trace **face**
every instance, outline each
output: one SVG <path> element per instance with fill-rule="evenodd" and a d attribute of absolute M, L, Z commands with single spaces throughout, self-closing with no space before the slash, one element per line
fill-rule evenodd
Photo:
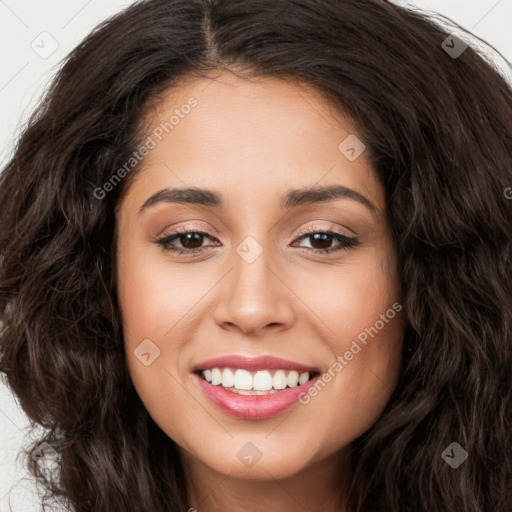
<path fill-rule="evenodd" d="M 136 390 L 152 418 L 178 445 L 188 462 L 216 472 L 254 479 L 285 478 L 344 453 L 347 446 L 377 420 L 397 383 L 404 325 L 394 250 L 387 218 L 384 192 L 365 154 L 349 151 L 356 129 L 312 89 L 275 79 L 243 80 L 225 72 L 212 81 L 198 77 L 168 91 L 149 120 L 144 161 L 117 210 L 118 238 L 117 267 L 118 290 L 128 365 Z"/>

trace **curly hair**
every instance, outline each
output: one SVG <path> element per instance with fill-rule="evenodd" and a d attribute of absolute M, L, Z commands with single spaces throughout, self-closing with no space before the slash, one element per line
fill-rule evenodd
<path fill-rule="evenodd" d="M 444 19 L 377 0 L 150 0 L 137 2 L 97 27 L 67 58 L 20 137 L 13 154 L 0 175 L 0 368 L 34 428 L 41 426 L 45 431 L 24 452 L 27 465 L 41 490 L 44 510 L 54 498 L 81 512 L 188 510 L 186 483 L 176 444 L 157 427 L 138 397 L 127 370 L 116 287 L 116 208 L 141 165 L 101 200 L 96 192 L 133 154 L 144 135 L 148 105 L 188 76 L 211 74 L 222 69 L 236 70 L 243 77 L 273 77 L 309 84 L 324 95 L 333 106 L 354 120 L 385 191 L 407 321 L 399 382 L 381 416 L 370 429 L 351 444 L 352 462 L 348 509 L 352 512 L 510 512 L 512 500 L 512 204 L 504 192 L 512 187 L 512 89 L 495 65 L 470 45 L 458 56 L 450 55 L 442 44 L 449 36 Z M 52 478 L 30 457 L 43 441 L 58 453 L 60 474 Z M 443 450 L 455 440 L 468 452 L 468 460 L 455 470 L 442 459 Z M 452 22 L 460 34 L 471 34 Z"/>

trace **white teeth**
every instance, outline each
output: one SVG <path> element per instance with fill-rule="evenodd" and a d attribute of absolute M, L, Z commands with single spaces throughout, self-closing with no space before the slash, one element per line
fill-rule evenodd
<path fill-rule="evenodd" d="M 276 393 L 279 391 L 272 389 L 268 391 L 252 390 L 239 390 L 235 388 L 232 388 L 228 390 L 243 395 L 266 395 Z"/>
<path fill-rule="evenodd" d="M 300 374 L 299 379 L 299 385 L 302 385 L 306 383 L 309 379 L 309 374 L 308 372 L 304 372 Z"/>
<path fill-rule="evenodd" d="M 294 370 L 259 370 L 255 372 L 250 372 L 244 369 L 218 368 L 203 370 L 202 374 L 207 381 L 214 385 L 219 385 L 231 391 L 246 395 L 262 395 L 271 394 L 287 387 L 294 387 L 304 384 L 310 380 L 310 372 L 304 372 L 300 373 Z"/>
<path fill-rule="evenodd" d="M 235 373 L 234 380 L 234 387 L 240 390 L 251 390 L 252 388 L 253 380 L 251 374 L 246 370 L 241 369 L 237 369 Z"/>
<path fill-rule="evenodd" d="M 287 382 L 287 376 L 284 371 L 285 370 L 279 370 L 274 374 L 273 381 L 273 388 L 278 390 L 286 388 Z"/>
<path fill-rule="evenodd" d="M 233 387 L 234 385 L 234 375 L 231 369 L 227 368 L 222 371 L 222 386 L 228 388 Z"/>
<path fill-rule="evenodd" d="M 212 382 L 210 382 L 214 385 L 218 385 L 221 383 L 222 377 L 221 370 L 218 368 L 213 368 L 211 371 L 212 378 Z"/>
<path fill-rule="evenodd" d="M 288 373 L 287 382 L 287 386 L 290 387 L 296 387 L 298 384 L 299 379 L 299 375 L 297 371 L 291 371 Z"/>
<path fill-rule="evenodd" d="M 272 389 L 273 385 L 273 379 L 268 371 L 257 371 L 253 378 L 253 382 L 252 389 L 260 391 L 267 391 Z"/>

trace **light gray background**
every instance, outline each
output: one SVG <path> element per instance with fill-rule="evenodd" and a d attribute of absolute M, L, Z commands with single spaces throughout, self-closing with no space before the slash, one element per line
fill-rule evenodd
<path fill-rule="evenodd" d="M 96 24 L 132 3 L 130 0 L 69 0 L 65 2 L 57 0 L 0 0 L 0 168 L 12 153 L 14 143 L 22 125 L 40 98 L 49 80 L 57 70 L 60 62 L 92 29 Z M 14 398 L 4 384 L 0 381 L 0 512 L 9 512 L 9 489 L 11 507 L 14 512 L 32 512 L 40 510 L 34 494 L 34 486 L 30 480 L 21 480 L 27 475 L 19 460 L 16 464 L 15 456 L 24 442 L 28 424 L 27 419 L 17 406 Z M 512 62 L 512 0 L 394 0 L 397 4 L 441 13 L 454 20 L 495 46 L 508 60 Z M 512 74 L 508 64 L 498 57 L 495 64 L 510 78 Z"/>

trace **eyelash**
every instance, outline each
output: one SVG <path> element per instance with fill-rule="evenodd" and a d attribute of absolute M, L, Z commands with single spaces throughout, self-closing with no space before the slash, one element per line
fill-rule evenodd
<path fill-rule="evenodd" d="M 326 249 L 318 249 L 307 247 L 301 247 L 301 248 L 315 253 L 326 254 L 335 252 L 339 250 L 349 250 L 359 245 L 359 239 L 348 237 L 336 231 L 328 230 L 316 229 L 300 233 L 296 241 L 316 234 L 332 235 L 335 240 L 342 243 L 340 245 Z M 165 236 L 155 241 L 155 243 L 163 247 L 166 251 L 170 251 L 178 255 L 191 256 L 203 251 L 208 247 L 202 247 L 190 249 L 183 249 L 174 247 L 170 244 L 184 234 L 194 233 L 207 236 L 208 238 L 217 240 L 207 233 L 196 229 L 178 228 L 171 234 Z"/>

